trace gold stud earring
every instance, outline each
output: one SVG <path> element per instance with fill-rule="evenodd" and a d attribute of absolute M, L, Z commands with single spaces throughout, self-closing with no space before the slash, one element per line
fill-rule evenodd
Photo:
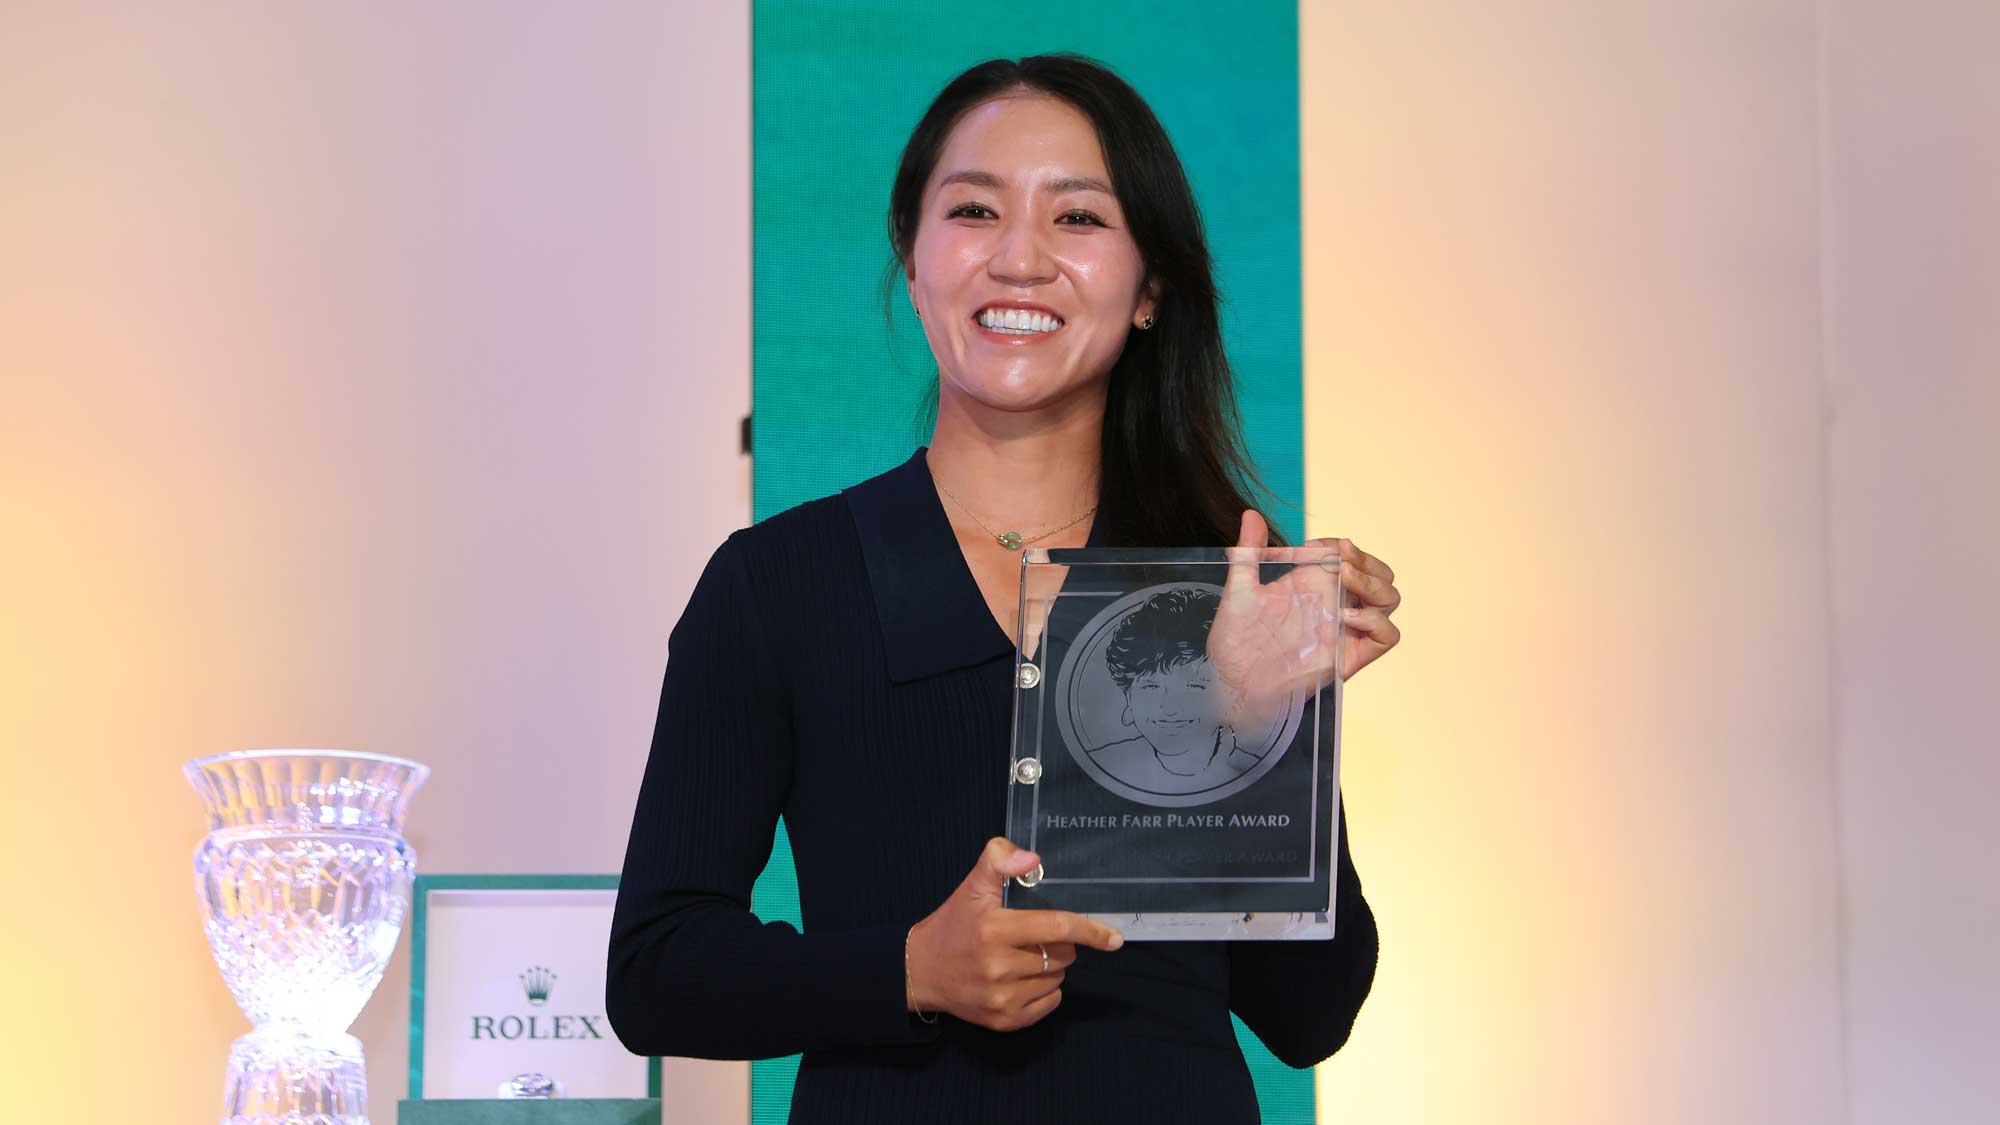
<path fill-rule="evenodd" d="M 1136 326 L 1141 330 L 1145 330 L 1149 329 L 1154 325 L 1155 321 L 1153 316 L 1147 314 Z"/>

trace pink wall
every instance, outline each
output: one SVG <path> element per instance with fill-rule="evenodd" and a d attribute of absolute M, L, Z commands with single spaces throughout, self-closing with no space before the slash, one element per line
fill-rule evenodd
<path fill-rule="evenodd" d="M 1843 861 L 1847 1070 L 1855 1125 L 2000 1120 L 2000 877 L 1994 870 L 2000 851 L 2000 599 L 1994 585 L 2000 569 L 2000 214 L 2000 7 L 1989 0 L 1939 0 L 1911 6 L 1829 0 L 1824 4 L 1825 282 L 1831 512 L 1828 566 L 1837 637 L 1835 730 Z"/>
<path fill-rule="evenodd" d="M 14 980 L 0 1058 L 10 1120 L 213 1120 L 230 1040 L 246 1028 L 207 954 L 192 896 L 190 856 L 206 825 L 177 763 L 211 751 L 260 746 L 343 746 L 411 756 L 436 768 L 413 807 L 410 834 L 428 871 L 616 871 L 654 717 L 667 633 L 710 549 L 748 516 L 747 475 L 735 447 L 749 389 L 748 25 L 741 9 L 629 2 L 572 9 L 544 4 L 12 6 L 0 21 L 0 363 L 0 505 L 8 605 L 0 645 L 0 729 L 12 770 L 0 824 L 8 887 L 0 953 Z M 387 1125 L 406 1086 L 407 943 L 356 1029 L 372 1059 L 372 1114 Z"/>

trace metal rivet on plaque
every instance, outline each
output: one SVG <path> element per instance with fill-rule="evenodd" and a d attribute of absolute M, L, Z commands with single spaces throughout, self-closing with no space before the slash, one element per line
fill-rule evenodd
<path fill-rule="evenodd" d="M 1043 877 L 1044 872 L 1043 865 L 1039 863 L 1032 871 L 1015 877 L 1015 881 L 1021 886 L 1031 888 L 1037 885 Z"/>
<path fill-rule="evenodd" d="M 1033 757 L 1025 757 L 1015 763 L 1014 770 L 1015 779 L 1021 783 L 1031 785 L 1036 783 L 1042 775 L 1042 766 L 1038 759 Z"/>
<path fill-rule="evenodd" d="M 1024 689 L 1031 689 L 1037 686 L 1042 678 L 1039 668 L 1033 663 L 1024 661 L 1019 666 L 1017 676 L 1020 687 Z"/>

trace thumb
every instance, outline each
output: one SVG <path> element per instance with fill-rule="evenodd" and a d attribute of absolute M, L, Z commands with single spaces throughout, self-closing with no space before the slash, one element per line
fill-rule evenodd
<path fill-rule="evenodd" d="M 1041 863 L 1036 853 L 1017 847 L 1003 837 L 996 836 L 989 840 L 978 862 L 966 879 L 966 887 L 972 897 L 999 903 L 1006 880 L 1033 870 Z"/>
<path fill-rule="evenodd" d="M 1226 550 L 1230 564 L 1225 582 L 1225 591 L 1239 596 L 1255 589 L 1259 584 L 1259 563 L 1263 548 L 1269 546 L 1269 527 L 1262 514 L 1253 509 L 1245 509 L 1241 518 L 1237 545 Z"/>
<path fill-rule="evenodd" d="M 1245 509 L 1241 520 L 1237 547 L 1259 548 L 1269 546 L 1269 528 L 1267 522 L 1260 512 L 1254 509 Z"/>

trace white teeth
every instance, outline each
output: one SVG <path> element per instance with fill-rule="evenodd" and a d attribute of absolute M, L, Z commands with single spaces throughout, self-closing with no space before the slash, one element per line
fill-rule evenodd
<path fill-rule="evenodd" d="M 1034 334 L 1052 331 L 1064 325 L 1061 320 L 1048 314 L 1016 309 L 989 308 L 981 311 L 977 317 L 979 323 L 990 330 L 1011 334 Z"/>

